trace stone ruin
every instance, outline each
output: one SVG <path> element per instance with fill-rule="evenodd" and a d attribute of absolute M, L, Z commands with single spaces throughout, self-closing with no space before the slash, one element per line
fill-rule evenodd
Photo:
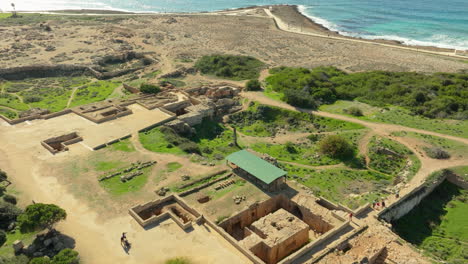
<path fill-rule="evenodd" d="M 168 218 L 170 218 L 179 225 L 182 229 L 186 230 L 192 226 L 192 222 L 200 222 L 202 219 L 202 215 L 186 204 L 186 203 L 183 199 L 176 195 L 171 195 L 162 199 L 152 201 L 142 205 L 138 205 L 133 207 L 129 210 L 129 214 L 144 228 L 148 227 L 148 226 L 162 221 Z"/>
<path fill-rule="evenodd" d="M 278 195 L 264 201 L 255 203 L 246 209 L 220 223 L 219 226 L 233 238 L 239 246 L 256 256 L 259 260 L 254 263 L 265 263 L 269 264 L 280 263 L 291 263 L 312 252 L 324 254 L 331 239 L 338 245 L 342 243 L 361 230 L 363 227 L 346 219 L 346 213 L 328 209 L 320 204 L 318 198 L 307 195 L 296 195 L 292 200 L 283 195 Z"/>
<path fill-rule="evenodd" d="M 67 151 L 68 151 L 68 145 L 70 145 L 78 142 L 84 140 L 75 132 L 68 134 L 57 137 L 50 138 L 41 142 L 41 145 L 48 150 L 53 154 L 56 154 L 60 152 Z"/>
<path fill-rule="evenodd" d="M 248 227 L 245 228 L 247 237 L 242 242 L 243 246 L 250 249 L 253 253 L 268 264 L 276 263 L 281 259 L 287 256 L 307 243 L 309 239 L 309 226 L 298 218 L 282 208 L 269 214 L 253 223 Z"/>
<path fill-rule="evenodd" d="M 124 105 L 120 100 L 107 100 L 101 102 L 93 103 L 73 108 L 72 111 L 76 114 L 96 123 L 101 123 L 131 114 L 133 112 Z"/>
<path fill-rule="evenodd" d="M 117 176 L 121 176 L 120 177 L 121 182 L 125 182 L 129 181 L 135 177 L 136 177 L 143 174 L 142 169 L 155 165 L 157 163 L 156 161 L 140 162 L 141 161 L 134 163 L 130 166 L 129 167 L 122 170 L 100 178 L 97 180 L 100 182 Z"/>
<path fill-rule="evenodd" d="M 204 118 L 212 118 L 216 116 L 221 116 L 242 110 L 242 107 L 237 100 L 233 99 L 240 93 L 240 88 L 229 86 L 221 86 L 217 87 L 204 87 L 188 89 L 184 91 L 187 99 L 184 103 L 180 101 L 179 103 L 164 107 L 165 109 L 174 113 L 177 115 L 177 119 L 167 123 L 166 125 L 172 128 L 179 133 L 186 134 L 190 134 L 194 132 L 192 128 L 193 126 L 201 123 Z"/>
<path fill-rule="evenodd" d="M 51 112 L 47 109 L 37 108 L 32 108 L 25 111 L 22 111 L 19 115 L 20 118 L 25 118 L 33 116 L 41 116 L 49 114 Z"/>
<path fill-rule="evenodd" d="M 38 234 L 34 240 L 30 245 L 26 246 L 20 241 L 16 241 L 14 244 L 14 248 L 15 254 L 24 254 L 31 258 L 48 256 L 50 259 L 56 255 L 62 250 L 68 248 L 74 248 L 75 244 L 73 239 L 55 230 L 50 231 L 45 231 Z"/>

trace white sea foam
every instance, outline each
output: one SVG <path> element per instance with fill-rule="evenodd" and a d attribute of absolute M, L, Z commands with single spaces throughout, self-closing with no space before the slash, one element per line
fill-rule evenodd
<path fill-rule="evenodd" d="M 392 40 L 398 41 L 406 45 L 417 46 L 428 46 L 461 50 L 468 50 L 468 40 L 462 40 L 453 38 L 447 35 L 440 34 L 432 36 L 428 38 L 418 40 L 399 36 L 395 35 L 372 35 L 362 34 L 341 30 L 339 26 L 332 22 L 322 18 L 311 15 L 306 11 L 313 8 L 302 5 L 298 5 L 298 11 L 305 16 L 309 18 L 316 23 L 321 25 L 332 31 L 335 31 L 342 35 L 352 37 L 373 40 L 379 39 Z"/>
<path fill-rule="evenodd" d="M 338 31 L 339 33 L 339 29 L 338 25 L 334 24 L 334 23 L 322 18 L 310 15 L 307 11 L 308 10 L 312 8 L 302 5 L 298 5 L 298 11 L 305 16 L 309 18 L 314 22 L 317 24 L 321 25 L 328 29 L 332 31 Z"/>

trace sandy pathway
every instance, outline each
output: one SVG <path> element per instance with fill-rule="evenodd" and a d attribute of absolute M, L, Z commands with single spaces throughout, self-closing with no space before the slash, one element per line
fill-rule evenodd
<path fill-rule="evenodd" d="M 390 138 L 404 145 L 414 152 L 415 154 L 421 162 L 421 168 L 417 173 L 404 187 L 400 192 L 400 197 L 409 192 L 424 182 L 425 178 L 434 172 L 447 168 L 468 165 L 468 160 L 457 158 L 453 158 L 446 160 L 435 160 L 423 155 L 418 142 L 411 138 L 397 137 L 391 135 L 392 132 L 399 131 L 407 131 L 430 135 L 457 141 L 468 145 L 468 139 L 438 133 L 424 130 L 389 124 L 375 123 L 337 114 L 320 111 L 314 111 L 306 109 L 297 108 L 283 102 L 277 101 L 267 97 L 261 92 L 244 92 L 240 95 L 250 100 L 259 102 L 263 104 L 279 107 L 290 110 L 304 112 L 309 112 L 316 115 L 345 121 L 357 123 L 362 125 L 371 129 L 371 131 L 361 140 L 359 149 L 360 153 L 366 151 L 368 142 L 373 135 L 377 135 Z M 387 204 L 390 204 L 395 201 L 394 197 L 390 197 Z"/>

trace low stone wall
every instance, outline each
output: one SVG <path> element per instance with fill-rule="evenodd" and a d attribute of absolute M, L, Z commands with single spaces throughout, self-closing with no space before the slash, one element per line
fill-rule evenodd
<path fill-rule="evenodd" d="M 411 211 L 415 207 L 428 195 L 438 186 L 446 179 L 447 175 L 442 176 L 430 183 L 424 183 L 407 194 L 401 197 L 400 199 L 383 210 L 378 214 L 378 219 L 381 219 L 390 222 L 397 220 Z"/>
<path fill-rule="evenodd" d="M 53 154 L 55 154 L 62 151 L 67 151 L 68 147 L 67 146 L 78 142 L 83 140 L 84 139 L 75 132 L 72 133 L 68 134 L 57 137 L 52 138 L 42 141 L 41 140 L 41 145 L 51 152 Z M 52 144 L 58 144 L 61 146 L 61 150 L 57 149 L 52 146 Z"/>
<path fill-rule="evenodd" d="M 108 146 L 116 143 L 121 141 L 122 140 L 126 139 L 131 137 L 131 134 L 127 134 L 129 135 L 126 135 L 122 137 L 108 142 L 94 147 L 93 150 L 98 150 L 104 148 Z"/>
<path fill-rule="evenodd" d="M 212 185 L 216 183 L 220 182 L 229 178 L 233 176 L 233 173 L 230 173 L 225 176 L 212 181 L 210 181 L 206 183 L 188 190 L 183 192 L 179 194 L 180 197 L 184 197 L 199 191 Z M 218 173 L 212 176 L 210 177 L 212 177 L 218 174 L 225 173 L 226 171 L 225 169 L 225 171 Z M 198 180 L 197 182 L 199 182 Z"/>
<path fill-rule="evenodd" d="M 192 226 L 192 221 L 184 223 L 175 215 L 171 212 L 165 212 L 155 216 L 151 216 L 151 217 L 145 220 L 141 218 L 139 214 L 145 210 L 160 205 L 167 203 L 175 203 L 195 217 L 194 221 L 197 223 L 201 223 L 203 220 L 203 216 L 194 209 L 187 205 L 184 200 L 174 194 L 169 196 L 162 199 L 155 200 L 142 205 L 138 205 L 133 207 L 129 209 L 129 214 L 144 228 L 145 228 L 152 224 L 163 220 L 167 218 L 171 218 L 178 225 L 185 230 Z"/>
<path fill-rule="evenodd" d="M 131 93 L 136 94 L 140 93 L 140 90 L 125 83 L 123 83 L 123 85 L 124 89 L 125 89 Z"/>
<path fill-rule="evenodd" d="M 0 69 L 0 79 L 11 80 L 21 80 L 27 78 L 35 78 L 54 77 L 84 75 L 91 72 L 89 66 L 85 65 L 76 65 L 61 64 L 57 65 L 37 65 L 14 67 L 10 68 Z"/>

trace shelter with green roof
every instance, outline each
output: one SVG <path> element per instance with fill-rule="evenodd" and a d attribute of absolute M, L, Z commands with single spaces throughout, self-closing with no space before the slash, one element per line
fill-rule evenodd
<path fill-rule="evenodd" d="M 226 158 L 228 165 L 232 168 L 234 172 L 247 179 L 253 183 L 259 186 L 268 191 L 274 192 L 280 190 L 284 185 L 287 172 L 277 167 L 252 153 L 246 150 L 242 150 L 237 152 L 233 153 Z"/>

